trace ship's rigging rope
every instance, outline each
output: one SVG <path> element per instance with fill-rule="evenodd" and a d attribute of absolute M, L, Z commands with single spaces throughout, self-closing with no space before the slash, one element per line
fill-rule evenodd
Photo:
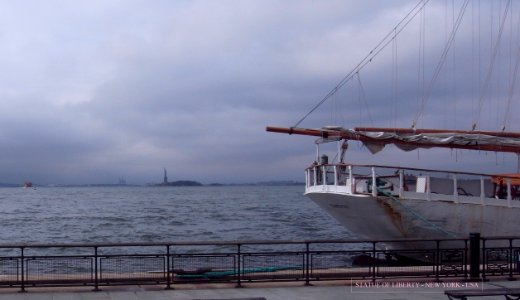
<path fill-rule="evenodd" d="M 418 106 L 421 98 L 424 97 L 425 83 L 425 64 L 426 58 L 425 60 L 426 46 L 426 9 L 423 9 L 420 20 L 419 39 L 419 45 L 418 50 L 419 54 L 417 76 L 417 101 L 416 106 Z"/>
<path fill-rule="evenodd" d="M 434 74 L 422 99 L 421 104 L 415 118 L 412 123 L 412 128 L 415 128 L 419 118 L 423 115 L 426 104 L 433 89 L 433 87 L 446 61 L 447 56 L 452 45 L 453 45 L 454 39 L 462 21 L 464 14 L 469 3 L 469 0 L 465 0 L 460 10 L 457 18 L 454 25 L 444 49 L 442 53 L 438 64 L 435 69 Z"/>
<path fill-rule="evenodd" d="M 482 111 L 483 103 L 490 85 L 491 79 L 495 64 L 503 32 L 505 21 L 507 17 L 509 9 L 511 5 L 511 0 L 508 0 L 502 17 L 500 25 L 497 39 L 494 46 L 491 60 L 486 77 L 482 90 L 480 94 L 477 113 L 477 120 L 474 120 L 472 127 L 472 129 L 475 129 L 477 125 L 477 121 L 480 117 Z"/>
<path fill-rule="evenodd" d="M 511 80 L 509 89 L 505 115 L 503 123 L 502 131 L 505 131 L 507 124 L 508 123 L 512 113 L 512 108 L 511 110 L 512 103 L 512 99 L 514 94 L 514 90 L 517 78 L 519 67 L 520 69 L 520 40 L 517 44 L 517 48 L 515 66 L 514 65 L 513 75 Z M 517 25 L 517 32 L 520 33 L 520 17 L 519 17 Z M 519 162 L 520 164 L 520 159 Z"/>
<path fill-rule="evenodd" d="M 359 72 L 358 72 L 356 77 L 358 82 L 359 96 L 362 99 L 367 111 L 368 119 L 369 117 L 370 124 L 374 124 L 373 119 L 368 106 L 368 102 L 367 102 L 365 90 L 363 85 L 361 79 Z"/>
<path fill-rule="evenodd" d="M 327 101 L 331 98 L 337 101 L 334 97 L 339 90 L 350 81 L 357 81 L 360 104 L 366 107 L 368 114 L 368 120 L 372 125 L 374 121 L 370 113 L 364 88 L 361 82 L 360 75 L 361 71 L 389 46 L 392 45 L 392 68 L 391 72 L 392 90 L 392 98 L 396 100 L 398 91 L 397 38 L 408 25 L 412 21 L 419 15 L 419 50 L 417 78 L 417 109 L 412 121 L 411 128 L 416 128 L 418 122 L 425 114 L 427 105 L 434 92 L 434 88 L 442 71 L 446 67 L 450 51 L 455 55 L 454 48 L 455 38 L 464 19 L 470 0 L 464 0 L 457 11 L 453 2 L 453 23 L 449 32 L 446 24 L 446 41 L 439 59 L 429 82 L 425 82 L 426 58 L 426 6 L 430 0 L 420 0 L 383 38 L 361 61 L 348 73 L 309 111 L 292 126 L 297 127 Z M 505 5 L 500 10 L 498 21 L 498 33 L 495 39 L 491 36 L 490 61 L 481 82 L 481 64 L 480 11 L 480 0 L 478 6 L 478 53 L 471 52 L 473 61 L 475 54 L 478 58 L 478 71 L 472 71 L 471 77 L 477 76 L 480 87 L 474 108 L 470 125 L 474 131 L 479 125 L 485 103 L 489 101 L 489 93 L 492 83 L 492 79 L 497 73 L 498 58 L 506 21 L 508 18 L 512 23 L 513 15 L 512 0 L 505 0 Z M 510 59 L 510 79 L 508 83 L 506 103 L 501 131 L 504 131 L 509 124 L 513 113 L 512 104 L 520 66 L 520 41 L 518 45 L 510 46 L 510 55 L 516 59 Z M 519 16 L 517 34 L 520 33 L 520 18 Z M 452 100 L 455 106 L 457 99 L 455 94 Z M 472 28 L 476 27 L 473 18 Z M 498 115 L 497 109 L 497 121 L 499 124 Z M 337 111 L 335 105 L 333 111 Z M 476 42 L 472 40 L 472 45 Z M 453 80 L 456 81 L 455 74 Z M 511 36 L 513 32 L 511 27 Z"/>
<path fill-rule="evenodd" d="M 424 9 L 425 5 L 431 0 L 420 0 L 408 14 L 385 36 L 357 65 L 319 102 L 292 127 L 297 127 L 310 115 L 337 92 L 342 87 L 348 82 L 353 79 L 354 76 L 368 64 L 382 51 L 397 37 L 415 17 L 420 12 Z"/>

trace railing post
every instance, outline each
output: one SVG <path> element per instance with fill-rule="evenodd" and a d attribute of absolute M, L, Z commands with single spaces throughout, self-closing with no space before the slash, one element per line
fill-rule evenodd
<path fill-rule="evenodd" d="M 485 190 L 484 179 L 481 175 L 480 180 L 480 184 L 481 194 L 480 192 L 481 205 L 485 205 Z"/>
<path fill-rule="evenodd" d="M 353 177 L 352 167 L 350 164 L 348 167 L 349 176 L 350 188 L 352 194 L 354 194 L 356 193 L 355 186 L 355 181 Z"/>
<path fill-rule="evenodd" d="M 403 198 L 404 188 L 404 172 L 401 168 L 399 171 L 399 198 Z"/>
<path fill-rule="evenodd" d="M 242 287 L 241 282 L 241 244 L 239 243 L 237 243 L 237 268 L 236 272 L 237 276 L 237 283 L 235 287 L 237 288 L 241 288 Z"/>
<path fill-rule="evenodd" d="M 321 172 L 322 170 L 322 184 L 323 186 L 327 185 L 327 174 L 326 165 L 322 165 L 321 168 L 322 168 Z"/>
<path fill-rule="evenodd" d="M 513 277 L 513 269 L 515 266 L 515 262 L 513 250 L 513 239 L 511 238 L 509 238 L 509 261 L 510 259 L 509 266 L 509 276 L 508 280 L 511 281 L 517 280 Z"/>
<path fill-rule="evenodd" d="M 314 170 L 313 175 L 314 179 L 313 184 L 313 186 L 317 186 L 318 185 L 317 182 L 317 167 L 314 167 L 313 170 Z"/>
<path fill-rule="evenodd" d="M 372 248 L 372 283 L 375 283 L 376 279 L 376 267 L 377 263 L 376 252 L 376 243 L 378 242 L 372 242 L 373 247 Z"/>
<path fill-rule="evenodd" d="M 460 202 L 457 200 L 459 200 L 457 179 L 457 175 L 455 174 L 453 174 L 453 192 L 454 202 L 456 203 Z"/>
<path fill-rule="evenodd" d="M 334 165 L 334 186 L 337 186 L 338 184 L 338 178 L 337 165 Z"/>
<path fill-rule="evenodd" d="M 170 249 L 170 245 L 166 245 L 166 263 L 167 285 L 166 289 L 172 289 L 171 284 L 171 266 Z"/>
<path fill-rule="evenodd" d="M 305 258 L 306 256 L 305 263 L 305 286 L 311 286 L 310 281 L 310 267 L 311 269 L 310 262 L 310 246 L 309 242 L 306 242 L 306 249 Z"/>
<path fill-rule="evenodd" d="M 99 287 L 98 268 L 98 246 L 94 246 L 94 280 L 95 280 L 94 284 L 95 284 L 93 292 L 94 291 L 100 291 Z"/>
<path fill-rule="evenodd" d="M 479 280 L 480 276 L 480 242 L 481 240 L 480 233 L 470 233 L 470 270 L 470 276 L 469 281 L 475 281 Z M 482 250 L 483 255 L 485 256 L 484 249 L 485 245 Z M 483 278 L 485 278 L 485 272 L 483 272 Z"/>
<path fill-rule="evenodd" d="M 430 181 L 430 177 L 428 174 L 426 177 L 426 188 L 427 200 L 430 201 L 431 199 L 431 192 Z"/>
<path fill-rule="evenodd" d="M 375 168 L 373 167 L 371 168 L 372 178 L 372 195 L 373 197 L 377 197 L 378 192 L 377 189 L 377 184 Z"/>
<path fill-rule="evenodd" d="M 469 239 L 464 239 L 464 253 L 463 257 L 464 273 L 464 278 L 467 280 L 469 278 L 468 269 L 468 257 L 469 249 L 468 245 Z"/>
<path fill-rule="evenodd" d="M 511 191 L 511 178 L 507 178 L 506 183 L 507 181 L 507 201 L 508 207 L 511 207 L 512 194 Z"/>
<path fill-rule="evenodd" d="M 441 259 L 440 240 L 436 240 L 436 247 L 435 268 L 435 273 L 436 281 L 438 282 L 440 281 L 439 276 L 440 278 L 440 267 L 442 259 Z"/>
<path fill-rule="evenodd" d="M 22 247 L 20 248 L 21 252 L 21 288 L 20 292 L 26 292 L 25 287 L 25 262 L 24 251 L 24 247 Z"/>
<path fill-rule="evenodd" d="M 488 264 L 488 258 L 486 246 L 486 239 L 482 239 L 482 277 L 482 281 L 487 281 L 486 277 Z"/>
<path fill-rule="evenodd" d="M 516 253 L 516 254 L 517 255 L 512 258 L 514 263 L 514 267 L 515 267 L 517 272 L 519 272 L 520 270 L 520 251 L 519 249 Z"/>

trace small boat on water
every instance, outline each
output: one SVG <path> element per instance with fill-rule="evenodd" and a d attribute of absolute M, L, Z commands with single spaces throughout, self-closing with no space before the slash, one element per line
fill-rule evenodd
<path fill-rule="evenodd" d="M 33 187 L 33 183 L 30 181 L 25 181 L 23 187 L 26 188 L 31 188 Z"/>

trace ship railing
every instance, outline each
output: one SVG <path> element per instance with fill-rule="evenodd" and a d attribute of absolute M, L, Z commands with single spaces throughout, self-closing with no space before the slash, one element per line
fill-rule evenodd
<path fill-rule="evenodd" d="M 520 278 L 520 237 L 481 237 L 474 234 L 468 238 L 431 239 L 365 240 L 297 240 L 194 242 L 91 244 L 26 244 L 0 245 L 0 288 L 13 288 L 22 291 L 35 287 L 76 286 L 97 290 L 116 285 L 158 285 L 169 289 L 185 284 L 222 283 L 233 284 L 238 287 L 259 282 L 278 282 L 285 281 L 300 282 L 308 285 L 314 281 L 336 280 L 386 282 L 393 278 L 419 278 L 426 280 L 452 282 L 454 278 L 465 279 L 484 279 L 501 277 L 513 280 Z"/>
<path fill-rule="evenodd" d="M 306 169 L 305 173 L 306 183 L 306 192 L 324 192 L 350 194 L 362 194 L 376 196 L 383 194 L 389 194 L 396 197 L 412 197 L 429 201 L 439 200 L 487 205 L 520 206 L 520 197 L 519 177 L 491 174 L 412 168 L 394 166 L 340 164 L 315 164 Z M 374 182 L 377 188 L 372 188 Z"/>

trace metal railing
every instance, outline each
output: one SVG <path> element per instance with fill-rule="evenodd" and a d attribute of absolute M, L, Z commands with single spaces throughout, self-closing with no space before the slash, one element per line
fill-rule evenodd
<path fill-rule="evenodd" d="M 329 192 L 349 194 L 367 194 L 378 195 L 377 190 L 383 189 L 395 196 L 400 197 L 412 196 L 429 200 L 449 200 L 454 202 L 465 201 L 478 204 L 498 203 L 509 206 L 520 206 L 520 202 L 511 200 L 520 200 L 520 186 L 514 184 L 519 178 L 503 175 L 499 175 L 476 173 L 410 168 L 391 166 L 341 164 L 316 164 L 306 169 L 305 173 L 306 183 L 306 192 Z M 372 188 L 372 182 L 376 183 L 377 189 Z"/>
<path fill-rule="evenodd" d="M 121 285 L 164 285 L 167 290 L 178 284 L 192 283 L 225 282 L 240 286 L 247 282 L 299 281 L 308 285 L 313 281 L 330 280 L 369 280 L 374 281 L 392 278 L 427 278 L 438 280 L 453 277 L 475 279 L 474 261 L 469 260 L 470 239 L 435 239 L 429 240 L 408 239 L 404 240 L 367 241 L 347 240 L 271 241 L 217 242 L 149 243 L 36 245 L 0 245 L 0 253 L 5 253 L 0 258 L 0 288 L 18 288 L 23 291 L 30 287 L 81 286 L 99 290 L 104 286 Z M 512 280 L 519 276 L 520 237 L 504 237 L 500 238 L 479 238 L 477 246 L 481 254 L 476 264 L 476 275 L 482 279 L 501 276 Z M 390 250 L 381 250 L 386 243 L 403 246 Z"/>

